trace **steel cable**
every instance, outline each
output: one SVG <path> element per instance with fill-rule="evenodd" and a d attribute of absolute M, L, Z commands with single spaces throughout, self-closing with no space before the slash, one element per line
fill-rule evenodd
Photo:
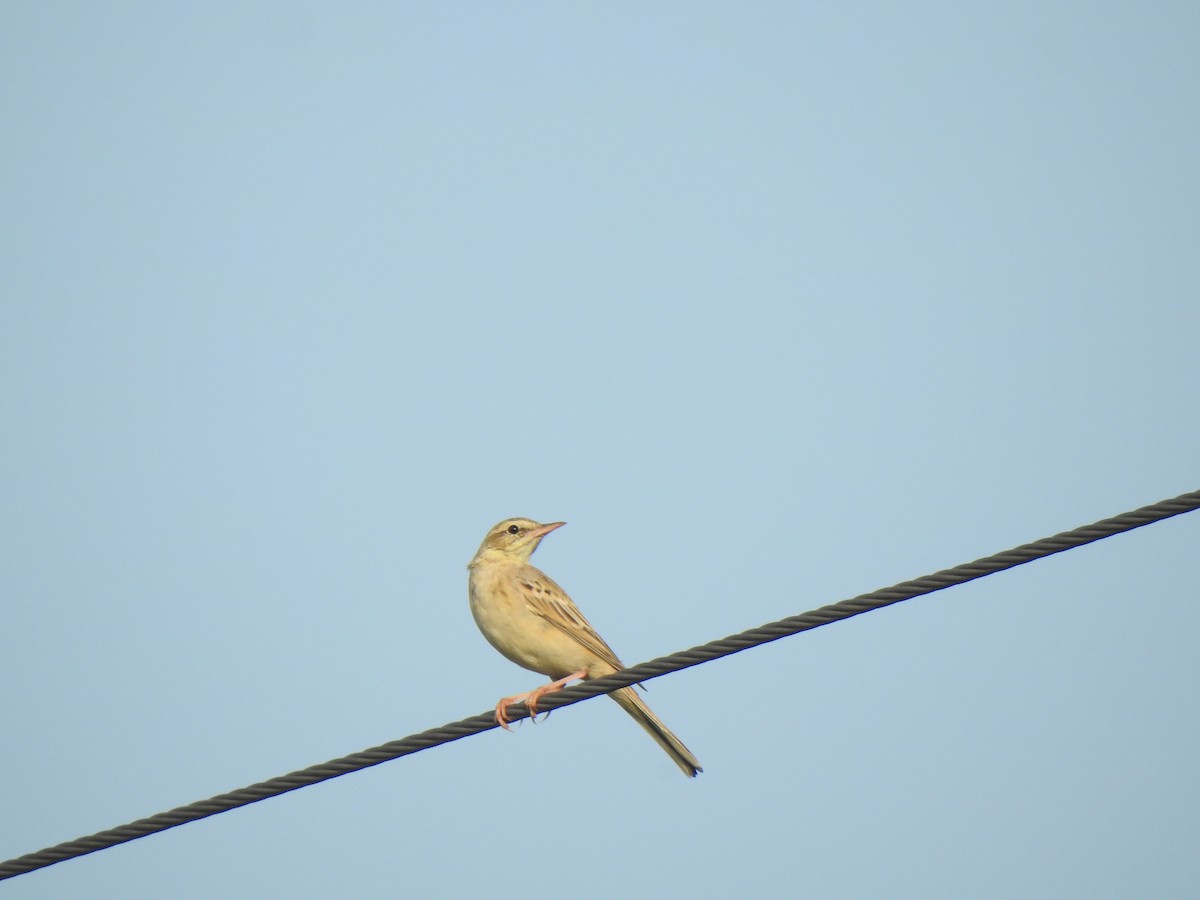
<path fill-rule="evenodd" d="M 539 708 L 546 712 L 636 683 L 698 665 L 798 633 L 970 581 L 1200 508 L 1200 491 L 1195 491 L 968 563 L 774 622 L 622 670 L 614 675 L 577 685 L 544 697 Z M 493 712 L 484 713 L 291 773 L 0 863 L 0 880 L 6 879 L 317 783 L 495 728 Z M 514 707 L 511 716 L 514 721 L 528 716 L 523 707 Z"/>

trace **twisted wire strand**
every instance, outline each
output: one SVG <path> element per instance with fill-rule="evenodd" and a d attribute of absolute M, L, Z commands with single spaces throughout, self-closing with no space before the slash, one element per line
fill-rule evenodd
<path fill-rule="evenodd" d="M 691 667 L 886 606 L 958 585 L 1200 508 L 1200 491 L 1194 491 L 961 565 L 845 600 L 627 668 L 613 675 L 576 685 L 542 698 L 540 710 L 547 712 L 643 681 Z M 496 728 L 493 712 L 484 713 L 190 804 L 0 863 L 0 881 L 227 811 Z M 529 716 L 523 706 L 512 708 L 510 718 L 515 721 Z"/>

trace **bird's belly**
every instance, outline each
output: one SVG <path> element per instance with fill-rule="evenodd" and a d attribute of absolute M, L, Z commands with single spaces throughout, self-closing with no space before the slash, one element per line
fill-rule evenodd
<path fill-rule="evenodd" d="M 519 666 L 556 679 L 588 667 L 588 654 L 578 643 L 540 616 L 528 610 L 523 602 L 499 602 L 493 597 L 487 602 L 481 602 L 477 591 L 470 592 L 471 610 L 477 625 L 487 640 L 504 656 Z"/>

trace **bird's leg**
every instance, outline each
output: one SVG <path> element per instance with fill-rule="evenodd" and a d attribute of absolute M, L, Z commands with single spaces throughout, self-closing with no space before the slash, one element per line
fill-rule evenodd
<path fill-rule="evenodd" d="M 537 705 L 541 698 L 550 693 L 560 690 L 565 687 L 568 682 L 579 679 L 583 679 L 587 673 L 587 669 L 582 669 L 553 682 L 539 687 L 528 693 L 525 697 L 525 703 L 532 719 L 536 724 Z"/>
<path fill-rule="evenodd" d="M 510 720 L 507 715 L 507 708 L 519 702 L 524 702 L 528 710 L 530 719 L 536 723 L 537 703 L 545 695 L 562 689 L 570 681 L 585 678 L 587 670 L 583 669 L 558 680 L 521 694 L 504 697 L 499 700 L 495 708 L 495 717 L 497 724 L 504 729 L 511 731 L 508 724 Z"/>

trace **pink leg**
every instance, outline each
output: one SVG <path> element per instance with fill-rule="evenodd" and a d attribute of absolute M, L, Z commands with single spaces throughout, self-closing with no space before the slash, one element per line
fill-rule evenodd
<path fill-rule="evenodd" d="M 571 674 L 561 679 L 535 689 L 529 693 L 525 701 L 531 717 L 536 722 L 537 706 L 541 698 L 548 694 L 563 689 L 569 681 L 585 678 L 588 670 L 584 669 Z"/>
<path fill-rule="evenodd" d="M 537 706 L 538 701 L 545 695 L 561 689 L 570 681 L 584 678 L 587 670 L 581 670 L 565 677 L 525 693 L 501 698 L 498 702 L 495 709 L 496 723 L 506 730 L 511 730 L 508 725 L 507 708 L 512 705 L 524 701 L 532 719 L 536 722 Z"/>

